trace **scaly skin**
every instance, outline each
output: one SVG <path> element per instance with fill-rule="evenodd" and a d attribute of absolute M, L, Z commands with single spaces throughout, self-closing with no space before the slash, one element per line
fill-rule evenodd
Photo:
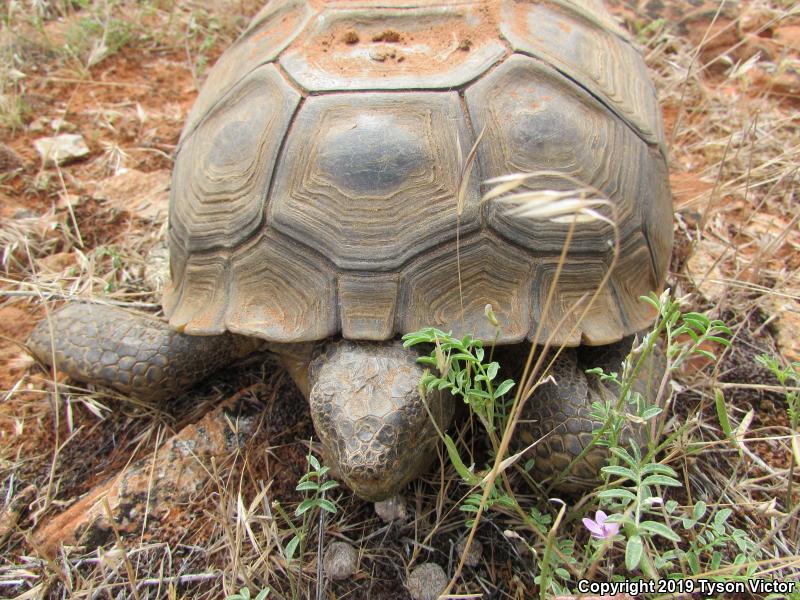
<path fill-rule="evenodd" d="M 633 335 L 613 344 L 594 347 L 564 348 L 551 371 L 555 383 L 548 382 L 540 386 L 524 406 L 516 433 L 516 451 L 540 440 L 533 448 L 535 462 L 532 472 L 540 480 L 557 476 L 578 456 L 594 437 L 593 433 L 603 425 L 589 416 L 592 402 L 617 402 L 619 388 L 614 384 L 601 382 L 597 376 L 585 373 L 586 369 L 601 367 L 607 372 L 620 372 L 622 361 L 631 349 Z M 595 445 L 580 460 L 576 461 L 554 489 L 566 492 L 578 491 L 596 486 L 599 482 L 599 473 L 608 455 L 607 448 Z M 634 382 L 633 389 L 648 398 L 653 397 L 666 367 L 662 355 L 658 349 L 653 355 L 654 363 L 651 368 L 646 367 Z M 647 444 L 648 427 L 629 424 L 622 430 L 620 442 L 628 446 L 636 444 L 641 448 Z"/>
<path fill-rule="evenodd" d="M 162 400 L 178 394 L 236 358 L 253 351 L 258 341 L 228 334 L 216 336 L 189 336 L 171 330 L 167 324 L 147 315 L 109 306 L 90 304 L 69 304 L 51 314 L 50 319 L 39 324 L 28 340 L 28 348 L 43 363 L 52 366 L 54 358 L 57 368 L 77 380 L 104 385 L 115 389 L 127 395 L 147 400 Z"/>
<path fill-rule="evenodd" d="M 329 457 L 338 466 L 341 476 L 356 494 L 367 500 L 380 501 L 395 495 L 410 480 L 422 473 L 435 455 L 434 446 L 439 437 L 417 389 L 424 369 L 416 362 L 417 355 L 404 348 L 400 342 L 359 342 L 340 340 L 325 344 L 312 361 L 310 368 L 311 393 L 309 398 L 315 427 Z M 428 407 L 440 430 L 445 429 L 452 418 L 454 403 L 453 396 L 435 393 L 427 395 Z"/>

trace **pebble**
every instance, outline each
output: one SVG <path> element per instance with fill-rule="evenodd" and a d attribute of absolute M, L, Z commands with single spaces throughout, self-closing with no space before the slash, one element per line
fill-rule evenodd
<path fill-rule="evenodd" d="M 89 154 L 89 150 L 82 136 L 78 134 L 64 134 L 56 136 L 40 138 L 34 141 L 35 148 L 46 164 L 56 164 L 61 165 L 81 158 Z"/>
<path fill-rule="evenodd" d="M 389 523 L 396 520 L 405 520 L 407 516 L 407 511 L 405 499 L 402 496 L 398 495 L 391 498 L 375 503 L 375 510 L 378 515 L 384 522 Z"/>
<path fill-rule="evenodd" d="M 324 554 L 323 563 L 323 568 L 326 575 L 332 580 L 338 581 L 346 579 L 353 575 L 357 570 L 358 558 L 358 553 L 350 544 L 343 542 L 334 542 L 329 544 Z"/>
<path fill-rule="evenodd" d="M 467 553 L 464 564 L 469 567 L 476 567 L 481 561 L 483 550 L 482 544 L 476 539 L 473 540 Z M 462 538 L 455 544 L 455 552 L 459 560 L 464 553 L 466 545 L 467 538 Z"/>
<path fill-rule="evenodd" d="M 407 587 L 411 596 L 415 600 L 436 600 L 442 593 L 448 584 L 448 579 L 442 568 L 436 563 L 428 562 L 417 566 L 411 573 L 407 581 Z"/>

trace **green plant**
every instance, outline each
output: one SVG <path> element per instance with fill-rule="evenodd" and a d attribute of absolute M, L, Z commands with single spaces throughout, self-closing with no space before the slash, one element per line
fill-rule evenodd
<path fill-rule="evenodd" d="M 752 575 L 755 566 L 746 564 L 757 546 L 747 535 L 744 530 L 735 527 L 728 522 L 734 511 L 728 507 L 709 511 L 705 502 L 699 500 L 686 515 L 681 516 L 679 520 L 685 532 L 685 537 L 690 538 L 689 549 L 685 551 L 678 549 L 675 554 L 689 566 L 691 574 L 698 575 L 706 571 L 716 571 L 722 566 L 723 556 L 721 550 L 727 548 L 729 544 L 734 544 L 739 550 L 731 564 L 744 567 L 744 572 L 739 576 L 747 577 Z M 677 502 L 671 501 L 664 508 L 669 515 L 677 514 Z M 726 579 L 731 579 L 737 574 L 734 570 Z M 708 514 L 705 522 L 702 518 Z"/>
<path fill-rule="evenodd" d="M 321 465 L 315 456 L 308 454 L 306 459 L 311 469 L 305 473 L 296 486 L 296 490 L 304 492 L 305 498 L 297 507 L 294 513 L 295 517 L 303 517 L 302 525 L 298 526 L 286 515 L 276 502 L 275 505 L 295 534 L 286 546 L 285 553 L 287 561 L 291 561 L 296 553 L 302 558 L 304 551 L 304 543 L 310 531 L 310 525 L 317 511 L 324 511 L 332 514 L 336 514 L 336 505 L 324 497 L 326 492 L 335 488 L 340 484 L 334 480 L 326 480 L 326 475 L 330 468 Z"/>
<path fill-rule="evenodd" d="M 337 511 L 336 505 L 324 496 L 326 492 L 338 487 L 339 483 L 331 479 L 325 479 L 330 467 L 322 466 L 317 458 L 309 453 L 306 457 L 309 469 L 298 482 L 295 490 L 303 492 L 304 498 L 294 511 L 294 518 L 302 517 L 302 523 L 297 526 L 293 518 L 289 516 L 278 501 L 273 501 L 272 507 L 282 518 L 293 532 L 293 536 L 283 550 L 287 565 L 292 563 L 296 555 L 302 561 L 305 554 L 305 543 L 311 532 L 311 525 L 318 514 L 320 518 L 319 523 L 320 530 L 318 534 L 322 536 L 323 521 L 322 516 L 327 513 L 334 515 Z M 293 597 L 297 597 L 298 591 L 297 583 L 291 573 L 287 571 L 293 591 Z"/>
<path fill-rule="evenodd" d="M 433 349 L 430 355 L 419 357 L 418 362 L 437 369 L 438 375 L 428 368 L 419 383 L 427 393 L 433 390 L 446 391 L 462 399 L 479 420 L 489 436 L 495 451 L 499 445 L 498 432 L 504 428 L 506 414 L 501 399 L 514 385 L 513 379 L 505 379 L 499 383 L 495 382 L 501 365 L 492 359 L 492 352 L 487 357 L 483 342 L 468 335 L 460 339 L 435 328 L 428 327 L 403 336 L 403 343 L 406 348 L 421 344 L 432 344 Z M 488 304 L 485 312 L 490 322 L 497 327 L 497 322 Z M 449 452 L 456 447 L 448 435 L 443 434 Z"/>
<path fill-rule="evenodd" d="M 596 375 L 606 384 L 612 384 L 619 392 L 615 402 L 592 403 L 592 416 L 604 425 L 595 432 L 595 443 L 612 448 L 620 446 L 620 435 L 627 424 L 636 425 L 651 421 L 660 415 L 667 385 L 672 376 L 692 356 L 702 356 L 715 363 L 717 358 L 710 348 L 714 344 L 727 348 L 731 344 L 723 335 L 729 336 L 733 333 L 724 323 L 697 312 L 681 312 L 681 301 L 673 298 L 668 289 L 659 296 L 654 293 L 640 298 L 656 310 L 657 317 L 652 329 L 644 335 L 641 341 L 622 362 L 620 373 L 614 372 L 606 373 L 600 368 L 590 369 L 586 372 Z M 656 370 L 659 360 L 659 340 L 664 340 L 663 373 L 657 390 L 639 390 L 636 385 L 647 372 Z M 656 436 L 651 436 L 648 452 L 650 458 L 654 452 Z M 618 456 L 612 452 L 612 462 L 616 462 Z"/>
<path fill-rule="evenodd" d="M 436 328 L 426 328 L 403 336 L 404 346 L 408 347 L 420 344 L 431 344 L 433 348 L 429 356 L 421 356 L 418 361 L 436 370 L 438 375 L 427 368 L 420 382 L 421 392 L 447 391 L 465 402 L 474 416 L 480 421 L 490 441 L 493 456 L 500 452 L 501 444 L 498 434 L 508 427 L 508 407 L 504 397 L 516 384 L 511 378 L 496 382 L 500 367 L 499 363 L 492 360 L 492 350 L 487 354 L 482 341 L 468 336 L 457 338 Z M 469 493 L 459 508 L 468 515 L 466 525 L 474 529 L 476 515 L 483 509 L 498 507 L 514 513 L 521 518 L 526 528 L 533 532 L 543 543 L 538 549 L 517 535 L 534 556 L 540 574 L 537 579 L 542 599 L 549 594 L 560 595 L 567 589 L 564 583 L 571 575 L 565 567 L 576 562 L 572 555 L 574 544 L 570 541 L 557 538 L 556 533 L 560 522 L 560 518 L 548 529 L 551 518 L 535 510 L 527 512 L 521 507 L 505 478 L 502 486 L 493 485 L 487 490 L 488 479 L 478 476 L 462 460 L 455 442 L 448 434 L 440 432 L 450 460 L 459 475 L 465 483 L 482 491 Z M 486 306 L 486 318 L 497 328 L 498 324 L 490 306 Z M 504 465 L 513 464 L 514 459 Z"/>
<path fill-rule="evenodd" d="M 787 510 L 793 506 L 793 483 L 795 466 L 800 454 L 800 398 L 800 394 L 797 389 L 800 385 L 800 362 L 791 362 L 785 365 L 781 364 L 778 358 L 765 354 L 756 357 L 756 361 L 770 369 L 783 389 L 791 432 L 791 446 L 789 470 L 787 480 L 787 488 L 785 502 Z"/>
<path fill-rule="evenodd" d="M 752 576 L 760 550 L 744 531 L 731 524 L 732 510 L 722 506 L 712 510 L 703 500 L 681 509 L 675 500 L 664 500 L 669 489 L 684 486 L 675 470 L 657 457 L 680 434 L 681 428 L 663 440 L 663 408 L 672 375 L 695 355 L 717 362 L 716 349 L 730 346 L 731 330 L 721 321 L 696 312 L 683 311 L 681 301 L 666 292 L 641 298 L 655 308 L 657 316 L 652 329 L 643 335 L 623 361 L 618 372 L 605 372 L 601 367 L 587 370 L 617 393 L 592 404 L 591 414 L 598 424 L 593 439 L 576 461 L 597 444 L 608 449 L 608 464 L 601 469 L 602 483 L 594 496 L 603 510 L 598 510 L 596 520 L 583 519 L 593 536 L 580 553 L 572 538 L 557 535 L 567 507 L 562 507 L 555 518 L 535 507 L 526 509 L 520 505 L 508 479 L 502 476 L 490 490 L 486 488 L 489 477 L 482 477 L 466 466 L 452 437 L 441 433 L 449 459 L 464 482 L 480 491 L 468 492 L 460 508 L 469 515 L 468 526 L 482 510 L 497 509 L 520 518 L 523 526 L 540 541 L 534 544 L 514 530 L 506 535 L 521 539 L 535 558 L 540 597 L 568 593 L 578 574 L 593 571 L 598 560 L 622 552 L 625 573 L 665 579 L 718 573 L 706 576 L 724 581 Z M 443 390 L 463 399 L 487 433 L 493 453 L 500 451 L 499 435 L 510 422 L 504 394 L 516 386 L 511 378 L 497 382 L 500 366 L 483 343 L 468 336 L 459 339 L 432 327 L 405 335 L 404 345 L 432 344 L 432 351 L 418 360 L 428 367 L 421 380 L 421 391 Z M 502 472 L 519 458 L 500 456 Z M 788 405 L 797 417 L 797 398 L 793 395 Z M 783 371 L 779 379 L 785 387 L 792 375 Z M 630 436 L 625 433 L 636 429 L 649 435 Z M 526 478 L 526 470 L 520 467 L 517 471 Z M 494 316 L 487 306 L 487 318 Z"/>
<path fill-rule="evenodd" d="M 124 265 L 123 256 L 119 248 L 113 245 L 111 246 L 99 246 L 91 252 L 91 256 L 96 263 L 102 263 L 104 259 L 109 259 L 110 267 L 104 275 L 106 282 L 104 289 L 104 293 L 110 293 L 114 291 L 116 286 L 118 273 L 122 270 Z"/>
<path fill-rule="evenodd" d="M 92 67 L 106 58 L 115 54 L 130 43 L 134 36 L 131 24 L 124 20 L 110 17 L 109 10 L 104 16 L 94 15 L 81 18 L 69 27 L 66 37 L 66 50 L 70 55 L 83 57 L 87 67 Z"/>
<path fill-rule="evenodd" d="M 241 588 L 238 593 L 232 594 L 226 596 L 226 600 L 251 600 L 251 595 L 249 589 L 250 588 Z M 258 592 L 258 593 L 252 600 L 265 600 L 268 596 L 270 592 L 270 588 L 265 588 Z"/>
<path fill-rule="evenodd" d="M 626 539 L 625 564 L 627 571 L 632 572 L 641 566 L 648 576 L 655 577 L 658 572 L 650 555 L 655 552 L 655 544 L 650 543 L 652 536 L 656 535 L 673 542 L 679 542 L 680 538 L 673 530 L 662 522 L 656 507 L 664 502 L 654 490 L 659 486 L 681 486 L 673 469 L 663 464 L 643 461 L 639 449 L 633 444 L 630 453 L 622 446 L 609 446 L 610 453 L 624 464 L 604 466 L 601 470 L 604 481 L 604 488 L 597 495 L 603 505 L 607 505 L 616 512 L 608 521 L 622 524 Z M 618 478 L 613 487 L 609 487 L 611 477 Z M 646 518 L 649 514 L 652 518 Z"/>
<path fill-rule="evenodd" d="M 616 401 L 592 404 L 592 416 L 603 424 L 595 434 L 596 444 L 608 447 L 610 453 L 609 464 L 601 469 L 603 484 L 596 495 L 601 505 L 614 513 L 608 521 L 621 524 L 625 540 L 625 567 L 630 573 L 640 569 L 649 577 L 654 578 L 671 574 L 675 560 L 687 564 L 694 575 L 701 573 L 701 564 L 713 571 L 720 567 L 723 556 L 719 549 L 733 542 L 740 551 L 732 562 L 733 566 L 745 564 L 747 551 L 756 548 L 743 531 L 730 526 L 727 522 L 732 513 L 730 509 L 717 510 L 702 522 L 707 506 L 702 500 L 690 508 L 688 514 L 678 515 L 676 501 L 664 502 L 660 489 L 666 487 L 683 487 L 672 467 L 656 461 L 656 452 L 665 445 L 657 443 L 661 436 L 660 427 L 655 427 L 656 435 L 650 437 L 644 451 L 635 443 L 626 448 L 620 436 L 626 427 L 652 425 L 661 412 L 662 395 L 667 381 L 690 357 L 700 355 L 716 363 L 717 358 L 710 348 L 714 345 L 729 348 L 731 331 L 723 322 L 695 312 L 683 312 L 679 302 L 666 291 L 660 296 L 653 295 L 641 298 L 656 308 L 657 318 L 653 328 L 623 361 L 620 374 L 608 373 L 596 368 L 588 371 L 619 390 Z M 658 351 L 656 343 L 660 337 L 664 343 L 664 372 L 658 389 L 650 401 L 636 386 L 636 378 L 648 367 L 647 362 Z M 662 552 L 655 536 L 673 543 L 673 549 Z M 682 537 L 677 531 L 674 520 L 679 519 L 685 531 Z M 682 550 L 679 545 L 685 537 L 690 540 L 688 549 Z M 693 531 L 699 524 L 700 532 Z"/>

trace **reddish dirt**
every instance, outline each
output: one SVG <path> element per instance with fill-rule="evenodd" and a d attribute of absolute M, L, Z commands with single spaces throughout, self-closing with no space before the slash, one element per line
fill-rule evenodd
<path fill-rule="evenodd" d="M 386 10 L 380 19 L 361 17 L 331 19 L 329 26 L 319 33 L 312 32 L 299 38 L 290 45 L 290 49 L 300 52 L 310 64 L 336 76 L 354 76 L 379 78 L 400 73 L 427 74 L 446 72 L 463 62 L 471 50 L 498 39 L 498 1 L 483 2 L 475 8 L 455 6 L 452 14 L 433 13 L 413 19 Z M 469 24 L 463 14 L 467 12 L 479 20 L 477 24 Z"/>
<path fill-rule="evenodd" d="M 42 310 L 24 302 L 0 305 L 0 364 L 5 365 L 0 370 L 0 396 L 4 396 L 18 384 L 24 377 L 26 371 L 30 365 L 30 360 L 18 342 L 24 342 L 41 316 Z M 0 406 L 0 437 L 4 438 L 14 433 L 13 415 L 7 413 L 3 402 Z"/>

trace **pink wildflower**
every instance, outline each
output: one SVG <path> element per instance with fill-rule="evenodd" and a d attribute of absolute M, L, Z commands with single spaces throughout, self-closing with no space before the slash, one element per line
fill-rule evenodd
<path fill-rule="evenodd" d="M 620 527 L 620 523 L 608 523 L 607 521 L 608 515 L 599 509 L 596 513 L 594 520 L 587 518 L 583 518 L 582 521 L 584 525 L 590 532 L 592 536 L 597 539 L 607 539 L 616 535 L 619 531 Z"/>

